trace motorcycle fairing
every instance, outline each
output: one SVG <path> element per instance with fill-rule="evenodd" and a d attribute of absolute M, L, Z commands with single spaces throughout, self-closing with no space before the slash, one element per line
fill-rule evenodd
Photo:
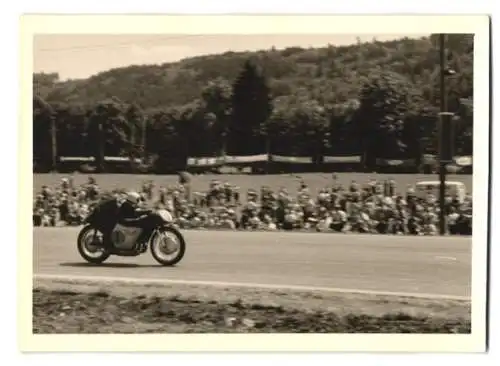
<path fill-rule="evenodd" d="M 136 243 L 137 240 L 141 234 L 144 229 L 137 227 L 130 227 L 119 224 L 116 224 L 112 231 L 111 235 L 111 239 L 114 246 L 118 249 L 132 249 Z"/>

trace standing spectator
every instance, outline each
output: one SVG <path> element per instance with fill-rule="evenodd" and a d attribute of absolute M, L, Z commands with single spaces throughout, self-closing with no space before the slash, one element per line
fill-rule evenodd
<path fill-rule="evenodd" d="M 33 210 L 33 226 L 40 227 L 38 226 L 42 226 L 42 222 L 43 212 L 44 212 L 43 208 L 37 207 L 36 206 Z"/>
<path fill-rule="evenodd" d="M 227 182 L 225 182 L 223 187 L 224 197 L 227 202 L 231 203 L 233 198 L 233 193 L 231 185 Z"/>
<path fill-rule="evenodd" d="M 61 187 L 63 191 L 69 191 L 70 187 L 70 184 L 68 178 L 62 178 L 61 181 Z"/>
<path fill-rule="evenodd" d="M 394 179 L 393 178 L 389 178 L 385 180 L 383 184 L 384 188 L 383 189 L 384 195 L 387 197 L 392 197 L 396 195 L 396 183 Z"/>
<path fill-rule="evenodd" d="M 165 187 L 161 186 L 159 190 L 159 202 L 163 205 L 167 204 L 166 203 L 167 197 L 167 191 Z"/>
<path fill-rule="evenodd" d="M 41 193 L 43 200 L 48 200 L 51 195 L 51 191 L 45 184 L 42 188 Z"/>
<path fill-rule="evenodd" d="M 59 205 L 59 213 L 61 221 L 62 221 L 66 223 L 68 222 L 69 209 L 68 202 L 68 198 L 66 194 L 64 194 Z"/>
<path fill-rule="evenodd" d="M 349 190 L 351 193 L 358 192 L 360 189 L 360 187 L 358 183 L 354 180 L 352 180 L 350 185 Z"/>
<path fill-rule="evenodd" d="M 152 180 L 148 180 L 150 181 L 144 181 L 142 185 L 142 187 L 140 193 L 145 196 L 148 200 L 152 200 L 153 198 L 153 196 L 154 184 Z"/>
<path fill-rule="evenodd" d="M 189 201 L 191 201 L 191 186 L 192 176 L 189 172 L 183 171 L 181 171 L 178 175 L 178 180 L 180 185 L 184 186 L 185 199 Z"/>
<path fill-rule="evenodd" d="M 241 189 L 237 186 L 234 186 L 233 189 L 233 199 L 236 205 L 240 205 L 241 204 L 240 199 L 240 195 L 239 190 Z"/>

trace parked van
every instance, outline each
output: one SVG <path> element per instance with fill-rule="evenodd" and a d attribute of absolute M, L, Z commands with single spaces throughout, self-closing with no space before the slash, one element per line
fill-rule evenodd
<path fill-rule="evenodd" d="M 435 197 L 439 197 L 439 193 L 440 181 L 424 181 L 418 182 L 415 186 L 415 193 L 420 197 L 425 198 L 426 195 L 430 193 L 434 195 Z M 445 190 L 446 194 L 451 196 L 457 199 L 461 204 L 464 200 L 466 195 L 466 187 L 464 183 L 455 181 L 445 181 Z"/>

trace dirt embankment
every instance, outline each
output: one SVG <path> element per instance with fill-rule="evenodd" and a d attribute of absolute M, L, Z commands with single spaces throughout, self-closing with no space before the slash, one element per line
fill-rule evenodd
<path fill-rule="evenodd" d="M 266 304 L 245 298 L 244 294 L 240 297 L 229 297 L 229 301 L 222 301 L 214 297 L 182 297 L 172 294 L 156 295 L 152 293 L 139 295 L 113 293 L 113 291 L 94 291 L 66 290 L 43 287 L 39 287 L 33 290 L 33 333 L 215 333 L 248 333 L 252 332 L 269 333 L 406 333 L 471 333 L 470 303 L 436 304 L 435 302 L 412 304 L 400 299 L 402 311 L 397 311 L 397 301 L 384 299 L 371 299 L 372 303 L 377 303 L 380 307 L 386 305 L 390 312 L 372 311 L 359 312 L 361 300 L 339 300 L 342 304 L 343 311 L 327 306 L 304 306 L 304 302 L 298 301 L 301 305 L 294 306 L 292 302 L 274 296 L 274 300 Z M 405 312 L 405 304 L 420 310 L 417 312 Z M 315 300 L 321 302 L 326 300 L 319 295 Z M 349 302 L 353 304 L 352 312 L 345 310 L 349 308 Z M 368 300 L 362 300 L 365 308 Z M 331 303 L 335 300 L 331 298 L 327 301 Z"/>

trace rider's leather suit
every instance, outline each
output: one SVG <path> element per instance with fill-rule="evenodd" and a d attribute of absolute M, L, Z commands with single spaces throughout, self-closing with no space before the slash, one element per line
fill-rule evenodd
<path fill-rule="evenodd" d="M 126 201 L 119 205 L 116 209 L 116 202 L 115 205 L 116 222 L 114 219 L 113 221 L 120 224 L 124 226 L 135 227 L 140 227 L 144 229 L 143 233 L 139 239 L 140 242 L 147 236 L 150 231 L 151 227 L 151 223 L 149 214 L 151 211 L 138 208 L 134 207 L 135 206 L 130 203 Z M 114 224 L 108 227 L 104 230 L 104 245 L 107 247 L 111 247 L 111 232 L 114 228 Z"/>
<path fill-rule="evenodd" d="M 146 224 L 149 217 L 148 213 L 151 211 L 138 208 L 134 207 L 132 204 L 125 200 L 120 206 L 118 210 L 117 217 L 118 223 L 125 226 L 143 227 Z"/>

